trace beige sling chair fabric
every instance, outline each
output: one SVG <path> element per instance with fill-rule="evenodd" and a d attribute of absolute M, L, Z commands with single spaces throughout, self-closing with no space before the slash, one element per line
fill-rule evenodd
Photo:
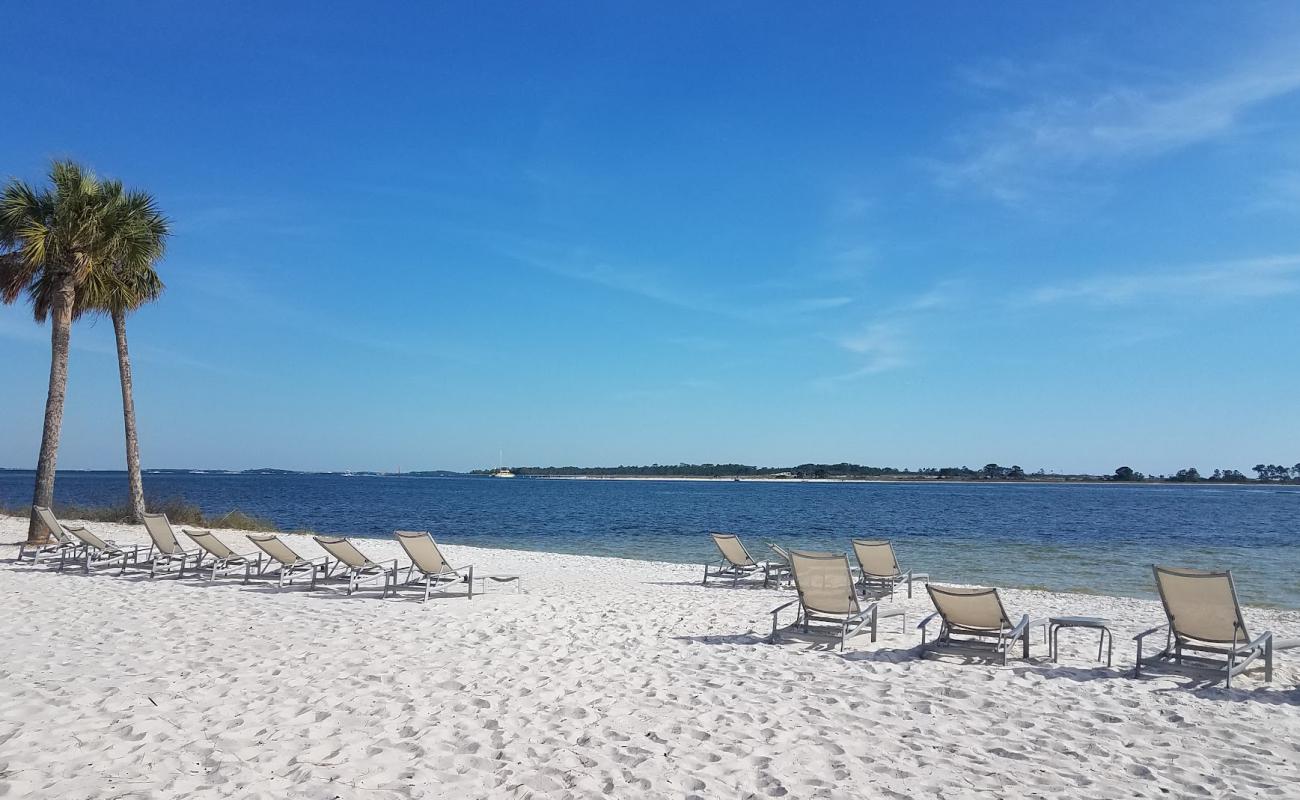
<path fill-rule="evenodd" d="M 1198 677 L 1224 680 L 1226 688 L 1231 688 L 1232 679 L 1246 670 L 1257 657 L 1263 660 L 1265 681 L 1271 683 L 1274 651 L 1300 647 L 1300 640 L 1279 640 L 1267 631 L 1251 637 L 1237 595 L 1231 571 L 1206 571 L 1152 566 L 1167 622 L 1136 635 L 1137 655 L 1134 677 L 1140 676 L 1144 667 L 1163 666 Z M 1162 631 L 1166 632 L 1165 648 L 1152 655 L 1143 656 L 1143 646 L 1145 638 Z"/>
<path fill-rule="evenodd" d="M 779 613 L 788 608 L 798 605 L 797 617 L 791 628 L 800 628 L 807 634 L 810 622 L 829 622 L 839 625 L 839 647 L 842 652 L 847 639 L 855 635 L 864 627 L 869 626 L 872 642 L 877 640 L 879 619 L 897 616 L 902 618 L 905 627 L 905 611 L 900 608 L 882 608 L 878 602 L 860 603 L 856 586 L 846 555 L 795 550 L 788 553 L 798 598 L 772 610 L 773 629 L 768 641 L 777 642 L 780 634 Z"/>
<path fill-rule="evenodd" d="M 851 543 L 859 566 L 859 583 L 865 591 L 874 591 L 882 594 L 886 589 L 892 597 L 896 586 L 906 583 L 908 599 L 913 596 L 913 582 L 919 580 L 928 580 L 928 574 L 903 571 L 900 566 L 891 542 L 886 540 L 853 539 Z"/>
<path fill-rule="evenodd" d="M 707 585 L 709 578 L 730 578 L 734 587 L 743 578 L 756 578 L 761 572 L 764 587 L 768 587 L 772 571 L 769 563 L 759 563 L 752 557 L 737 535 L 728 533 L 710 532 L 710 536 L 721 557 L 718 561 L 704 564 L 704 572 L 703 585 Z"/>
<path fill-rule="evenodd" d="M 315 536 L 315 541 L 331 556 L 337 561 L 333 568 L 342 569 L 348 581 L 347 593 L 351 595 L 360 585 L 363 580 L 383 579 L 383 588 L 381 597 L 386 597 L 391 588 L 395 589 L 397 568 L 397 559 L 374 562 L 360 552 L 350 541 L 343 537 Z"/>
<path fill-rule="evenodd" d="M 296 576 L 307 572 L 310 578 L 309 590 L 315 588 L 318 574 L 328 578 L 328 556 L 323 556 L 312 559 L 303 558 L 282 541 L 278 536 L 271 534 L 249 534 L 247 538 L 270 558 L 258 570 L 259 578 L 273 573 L 277 579 L 278 588 L 283 588 L 286 584 L 292 585 Z"/>
<path fill-rule="evenodd" d="M 204 564 L 201 552 L 198 566 L 200 572 L 210 567 L 209 579 L 213 580 L 220 574 L 224 574 L 233 570 L 242 569 L 244 573 L 244 584 L 248 582 L 254 571 L 260 572 L 262 559 L 260 554 L 238 554 L 210 531 L 200 531 L 185 529 L 184 532 L 211 558 L 210 563 Z"/>
<path fill-rule="evenodd" d="M 407 585 L 417 581 L 422 581 L 424 585 L 424 596 L 423 601 L 427 602 L 431 589 L 443 584 L 447 584 L 464 581 L 468 587 L 467 598 L 473 598 L 473 565 L 455 567 L 451 566 L 430 534 L 423 531 L 396 531 L 395 536 L 412 562 L 401 585 Z"/>
<path fill-rule="evenodd" d="M 165 514 L 157 514 L 145 513 L 142 518 L 152 543 L 148 556 L 148 564 L 150 568 L 150 577 L 154 577 L 160 569 L 165 572 L 169 571 L 173 566 L 177 567 L 176 579 L 183 577 L 187 566 L 193 562 L 196 573 L 202 555 L 201 551 L 186 550 L 181 544 Z"/>
<path fill-rule="evenodd" d="M 33 510 L 43 526 L 48 530 L 52 540 L 42 545 L 29 544 L 25 541 L 20 544 L 16 560 L 20 562 L 29 557 L 34 565 L 38 565 L 42 557 L 52 558 L 58 556 L 62 556 L 65 550 L 71 552 L 79 548 L 78 542 L 70 535 L 68 526 L 63 525 L 48 507 L 34 506 Z"/>
<path fill-rule="evenodd" d="M 68 528 L 67 532 L 78 542 L 75 547 L 61 552 L 59 570 L 63 571 L 67 562 L 71 560 L 81 563 L 83 573 L 88 573 L 92 567 L 120 565 L 119 575 L 124 574 L 127 566 L 140 566 L 140 558 L 144 548 L 138 545 L 120 546 L 109 540 L 104 540 L 86 528 Z"/>
<path fill-rule="evenodd" d="M 1003 604 L 997 588 L 973 588 L 953 587 L 925 584 L 936 610 L 919 624 L 922 634 L 923 649 L 929 651 L 949 651 L 971 653 L 988 652 L 988 645 L 992 645 L 992 651 L 1005 665 L 1008 652 L 1018 640 L 1023 644 L 1023 657 L 1029 658 L 1031 629 L 1042 628 L 1046 636 L 1047 619 L 1033 619 L 1024 614 L 1018 622 L 1013 623 Z M 931 644 L 926 648 L 927 625 L 936 618 L 942 620 L 939 632 Z"/>

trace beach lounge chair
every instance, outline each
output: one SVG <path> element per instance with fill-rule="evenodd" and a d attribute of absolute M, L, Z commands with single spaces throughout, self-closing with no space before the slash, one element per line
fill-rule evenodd
<path fill-rule="evenodd" d="M 328 556 L 323 556 L 313 559 L 307 559 L 300 556 L 274 534 L 250 534 L 246 537 L 268 556 L 269 560 L 258 568 L 258 577 L 266 576 L 270 570 L 274 570 L 279 588 L 283 588 L 287 583 L 292 585 L 295 576 L 305 573 L 310 575 L 310 589 L 314 589 L 318 573 L 328 578 Z"/>
<path fill-rule="evenodd" d="M 16 561 L 21 561 L 26 557 L 32 560 L 33 565 L 37 565 L 43 556 L 53 557 L 61 555 L 65 550 L 71 551 L 78 549 L 80 545 L 69 533 L 70 529 L 59 521 L 49 508 L 35 505 L 33 508 L 42 524 L 49 532 L 53 540 L 43 545 L 29 545 L 24 541 L 20 546 Z"/>
<path fill-rule="evenodd" d="M 1265 631 L 1252 638 L 1248 631 L 1230 571 L 1214 572 L 1153 566 L 1154 577 L 1167 619 L 1166 623 L 1147 630 L 1135 637 L 1137 656 L 1134 677 L 1140 676 L 1143 667 L 1166 666 L 1200 677 L 1225 680 L 1225 688 L 1231 688 L 1232 678 L 1246 670 L 1256 658 L 1262 658 L 1266 683 L 1272 680 L 1272 657 L 1275 650 L 1300 647 L 1300 640 L 1275 640 L 1271 632 Z M 1165 647 L 1155 654 L 1143 656 L 1143 639 L 1161 631 L 1166 631 Z"/>
<path fill-rule="evenodd" d="M 210 564 L 203 564 L 202 552 L 197 567 L 200 571 L 211 567 L 209 579 L 214 580 L 219 573 L 224 574 L 236 569 L 244 569 L 244 583 L 248 582 L 250 574 L 255 570 L 260 574 L 262 559 L 260 554 L 238 554 L 210 531 L 198 531 L 186 529 L 184 531 L 211 559 Z"/>
<path fill-rule="evenodd" d="M 871 642 L 877 641 L 879 619 L 896 616 L 902 617 L 904 628 L 906 624 L 904 610 L 900 608 L 882 609 L 878 602 L 860 603 L 847 556 L 842 554 L 790 551 L 789 556 L 798 598 L 778 607 L 771 612 L 773 627 L 769 642 L 776 642 L 779 637 L 779 613 L 796 604 L 799 609 L 793 626 L 801 627 L 804 632 L 808 632 L 810 622 L 830 622 L 840 625 L 840 651 L 844 649 L 845 642 L 866 626 L 870 627 Z"/>
<path fill-rule="evenodd" d="M 192 562 L 196 572 L 202 555 L 201 551 L 187 549 L 183 547 L 165 514 L 155 514 L 145 513 L 143 517 L 144 524 L 152 542 L 147 558 L 151 578 L 156 576 L 158 570 L 169 571 L 173 566 L 177 567 L 176 579 L 183 578 L 186 566 Z"/>
<path fill-rule="evenodd" d="M 431 588 L 441 585 L 464 581 L 468 587 L 467 598 L 473 599 L 473 566 L 452 567 L 442 554 L 439 547 L 428 532 L 396 531 L 395 536 L 412 562 L 401 585 L 408 585 L 415 581 L 424 581 L 424 603 L 428 600 Z"/>
<path fill-rule="evenodd" d="M 127 566 L 140 566 L 140 556 L 144 548 L 139 545 L 121 546 L 110 540 L 103 540 L 87 529 L 83 528 L 67 528 L 68 533 L 79 542 L 74 548 L 66 549 L 60 553 L 60 571 L 64 570 L 67 561 L 72 560 L 81 563 L 83 572 L 88 574 L 92 567 L 120 565 L 119 575 L 124 574 Z"/>
<path fill-rule="evenodd" d="M 767 542 L 767 546 L 772 552 L 775 560 L 769 563 L 769 573 L 776 587 L 781 588 L 783 582 L 793 586 L 793 575 L 790 565 L 790 551 L 778 543 L 772 542 Z"/>
<path fill-rule="evenodd" d="M 859 584 L 865 592 L 874 592 L 881 595 L 887 589 L 892 599 L 896 585 L 905 583 L 907 587 L 907 597 L 912 599 L 913 593 L 912 588 L 914 580 L 928 580 L 928 574 L 902 571 L 900 567 L 891 542 L 887 540 L 852 539 L 852 546 L 859 565 Z"/>
<path fill-rule="evenodd" d="M 1023 645 L 1023 656 L 1028 659 L 1030 651 L 1030 631 L 1035 628 L 1042 628 L 1046 637 L 1047 619 L 1031 619 L 1027 614 L 1014 624 L 1004 607 L 997 588 L 961 588 L 925 584 L 936 610 L 920 622 L 923 651 L 943 651 L 985 655 L 991 652 L 1001 658 L 1001 663 L 1006 664 L 1008 650 L 1019 640 Z M 926 647 L 927 625 L 937 617 L 942 622 L 939 632 L 930 646 Z"/>
<path fill-rule="evenodd" d="M 705 563 L 703 585 L 707 585 L 708 579 L 712 577 L 721 578 L 730 578 L 734 587 L 740 579 L 757 577 L 761 571 L 765 588 L 769 583 L 772 567 L 767 563 L 760 563 L 753 559 L 736 534 L 711 532 L 710 535 L 721 556 L 720 561 Z"/>
<path fill-rule="evenodd" d="M 396 559 L 379 562 L 372 561 L 362 553 L 344 537 L 330 537 L 317 535 L 314 539 L 336 562 L 326 575 L 331 574 L 340 566 L 348 579 L 348 595 L 352 594 L 364 580 L 382 578 L 384 583 L 381 597 L 386 597 L 391 587 L 395 590 L 397 579 L 398 563 Z"/>

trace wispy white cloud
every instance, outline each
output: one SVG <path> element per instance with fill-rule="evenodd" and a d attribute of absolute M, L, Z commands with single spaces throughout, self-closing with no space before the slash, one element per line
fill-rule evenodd
<path fill-rule="evenodd" d="M 1198 143 L 1218 139 L 1238 132 L 1246 115 L 1255 108 L 1300 90 L 1300 62 L 1293 57 L 1297 41 L 1286 41 L 1268 49 L 1268 55 L 1220 69 L 1218 73 L 1193 79 L 1143 75 L 1088 89 L 1054 86 L 1047 91 L 1020 90 L 1018 103 L 986 117 L 958 139 L 959 156 L 931 164 L 941 186 L 975 188 L 1014 204 L 1052 183 L 1058 190 L 1061 178 L 1085 169 L 1110 167 L 1134 159 L 1157 156 Z M 999 97 L 1014 91 L 1015 81 L 1006 77 L 1013 68 L 1004 63 L 994 73 L 977 73 L 976 85 L 999 92 Z"/>
<path fill-rule="evenodd" d="M 556 253 L 547 252 L 548 248 L 516 247 L 499 249 L 506 255 L 524 264 L 567 279 L 588 283 L 684 310 L 755 323 L 775 323 L 794 317 L 842 308 L 854 303 L 854 297 L 842 294 L 804 295 L 789 291 L 762 291 L 763 285 L 729 287 L 725 293 L 702 288 L 691 288 L 678 283 L 665 272 L 614 264 L 584 248 L 572 248 Z"/>
<path fill-rule="evenodd" d="M 896 321 L 870 323 L 865 329 L 839 339 L 839 345 L 846 350 L 858 356 L 860 360 L 859 366 L 850 372 L 838 377 L 845 379 L 876 374 L 899 368 L 908 365 L 908 348 L 905 342 L 902 324 Z"/>
<path fill-rule="evenodd" d="M 1294 213 L 1300 211 L 1300 169 L 1285 169 L 1263 177 L 1261 190 L 1255 202 L 1247 210 L 1255 212 L 1275 212 Z"/>
<path fill-rule="evenodd" d="M 1189 299 L 1201 302 L 1268 298 L 1300 292 L 1300 253 L 1263 258 L 1236 260 L 1135 274 L 1102 275 L 1077 282 L 1037 287 L 1019 301 L 1030 305 L 1042 305 L 1074 301 L 1113 305 L 1127 304 L 1150 300 Z"/>
<path fill-rule="evenodd" d="M 901 303 L 896 309 L 896 313 L 936 311 L 937 310 L 951 308 L 959 303 L 962 295 L 962 282 L 951 279 L 946 279 L 939 282 L 925 292 Z"/>
<path fill-rule="evenodd" d="M 934 313 L 956 307 L 960 304 L 963 292 L 961 282 L 946 278 L 916 296 L 904 299 L 885 309 L 874 319 L 848 333 L 833 338 L 835 345 L 847 354 L 854 366 L 850 370 L 816 381 L 819 385 L 828 386 L 908 367 L 915 362 L 915 330 L 919 321 Z"/>

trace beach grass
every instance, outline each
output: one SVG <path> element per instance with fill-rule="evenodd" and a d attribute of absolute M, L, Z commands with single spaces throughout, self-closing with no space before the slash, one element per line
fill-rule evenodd
<path fill-rule="evenodd" d="M 279 528 L 273 521 L 248 514 L 238 509 L 216 515 L 205 515 L 198 506 L 179 497 L 147 500 L 146 506 L 151 513 L 163 513 L 174 524 L 259 532 L 279 532 Z M 117 505 L 96 507 L 62 504 L 55 504 L 52 510 L 62 520 L 72 519 L 106 523 L 131 523 L 131 508 L 127 503 Z M 18 517 L 29 517 L 31 509 L 29 505 L 17 506 L 2 505 L 0 509 L 0 514 Z"/>

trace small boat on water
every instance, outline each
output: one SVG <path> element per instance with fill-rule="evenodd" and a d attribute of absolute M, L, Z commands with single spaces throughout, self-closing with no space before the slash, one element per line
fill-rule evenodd
<path fill-rule="evenodd" d="M 502 467 L 495 470 L 491 473 L 491 477 L 502 478 L 513 478 L 517 476 L 508 468 Z"/>

